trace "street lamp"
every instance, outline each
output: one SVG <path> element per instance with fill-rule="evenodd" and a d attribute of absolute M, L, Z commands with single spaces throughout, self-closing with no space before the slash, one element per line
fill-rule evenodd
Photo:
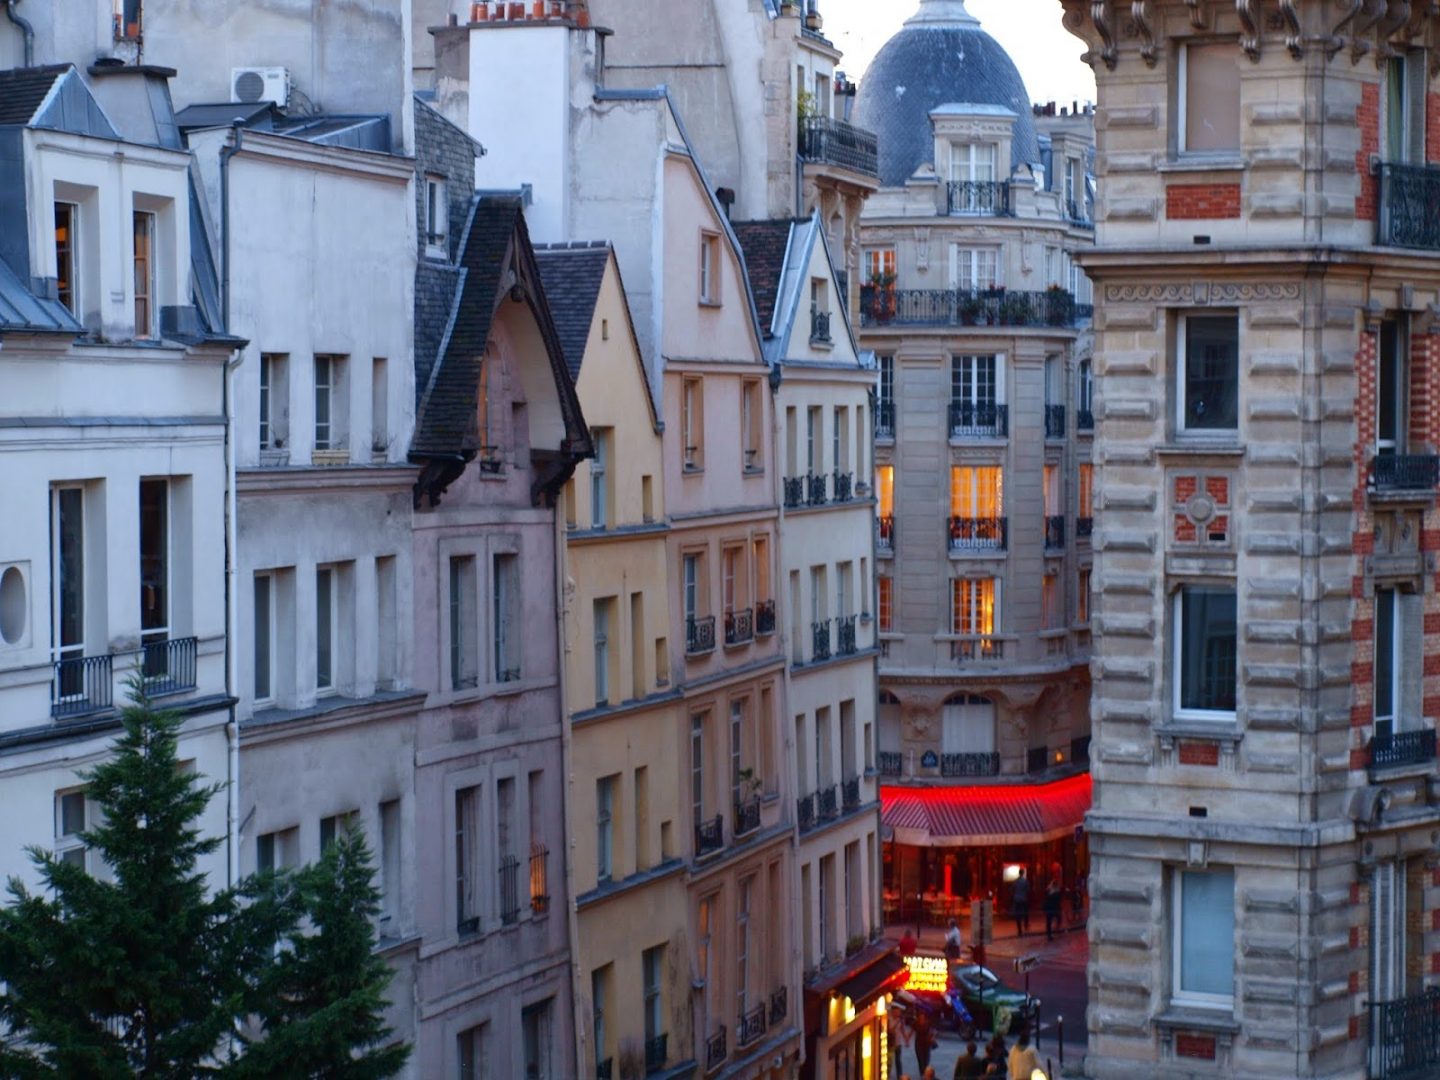
<path fill-rule="evenodd" d="M 1045 1073 L 1043 1069 L 1037 1067 L 1031 1072 L 1030 1080 L 1048 1080 L 1047 1074 Z"/>

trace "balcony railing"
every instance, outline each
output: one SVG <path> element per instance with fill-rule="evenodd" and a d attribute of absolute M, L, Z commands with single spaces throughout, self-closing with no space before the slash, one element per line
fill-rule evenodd
<path fill-rule="evenodd" d="M 107 654 L 102 656 L 65 658 L 53 663 L 51 717 L 64 718 L 110 708 L 113 703 L 113 657 Z"/>
<path fill-rule="evenodd" d="M 706 1039 L 706 1072 L 717 1069 L 725 1060 L 728 1055 L 727 1042 L 727 1029 L 722 1025 L 717 1032 Z"/>
<path fill-rule="evenodd" d="M 875 438 L 880 439 L 893 439 L 895 432 L 895 407 L 893 401 L 879 401 L 875 408 Z"/>
<path fill-rule="evenodd" d="M 1433 490 L 1440 481 L 1440 456 L 1433 455 L 1397 454 L 1382 453 L 1375 456 L 1372 460 L 1370 488 L 1376 492 L 1421 492 Z"/>
<path fill-rule="evenodd" d="M 828 785 L 823 787 L 816 793 L 817 815 L 820 819 L 827 819 L 834 818 L 838 813 L 837 795 L 835 786 Z"/>
<path fill-rule="evenodd" d="M 952 181 L 947 183 L 947 210 L 950 215 L 1011 216 L 1010 186 L 1008 181 Z"/>
<path fill-rule="evenodd" d="M 1071 293 L 1065 290 L 1024 291 L 1001 289 L 895 289 L 890 287 L 864 286 L 861 291 L 861 326 L 912 325 L 947 326 L 1070 327 L 1093 314 L 1093 307 L 1076 304 Z"/>
<path fill-rule="evenodd" d="M 502 924 L 511 925 L 518 921 L 520 909 L 518 883 L 519 859 L 511 854 L 502 859 L 499 866 L 500 908 Z"/>
<path fill-rule="evenodd" d="M 715 615 L 700 617 L 688 617 L 687 624 L 686 655 L 699 655 L 711 652 L 715 649 Z"/>
<path fill-rule="evenodd" d="M 799 829 L 803 832 L 813 827 L 816 820 L 815 796 L 813 793 L 797 799 L 797 822 Z"/>
<path fill-rule="evenodd" d="M 532 913 L 539 915 L 548 911 L 549 896 L 548 891 L 548 848 L 539 841 L 532 843 L 529 869 L 530 879 L 530 901 Z"/>
<path fill-rule="evenodd" d="M 1383 1002 L 1370 1002 L 1371 1021 L 1369 1034 L 1370 1050 L 1369 1077 L 1373 1080 L 1396 1080 L 1436 1076 L 1440 1063 L 1440 989 L 1430 989 L 1415 996 Z"/>
<path fill-rule="evenodd" d="M 1061 515 L 1048 515 L 1045 519 L 1045 532 L 1044 545 L 1047 550 L 1063 549 L 1065 545 L 1065 516 Z"/>
<path fill-rule="evenodd" d="M 739 1019 L 737 1027 L 737 1048 L 745 1047 L 756 1041 L 765 1034 L 767 1026 L 767 1004 L 763 1002 L 744 1013 Z"/>
<path fill-rule="evenodd" d="M 902 776 L 903 760 L 903 753 L 897 752 L 879 751 L 877 755 L 878 771 L 882 776 L 897 777 Z"/>
<path fill-rule="evenodd" d="M 755 634 L 762 636 L 773 634 L 776 626 L 775 601 L 771 599 L 760 602 L 755 609 Z"/>
<path fill-rule="evenodd" d="M 809 473 L 806 477 L 806 502 L 812 506 L 824 505 L 827 501 L 827 474 L 822 474 Z"/>
<path fill-rule="evenodd" d="M 951 654 L 952 660 L 963 662 L 968 661 L 979 661 L 1002 660 L 1004 656 L 1004 640 L 991 635 L 967 635 L 951 642 Z"/>
<path fill-rule="evenodd" d="M 1434 166 L 1381 163 L 1377 167 L 1379 182 L 1377 225 L 1377 242 L 1382 245 L 1433 250 L 1440 250 L 1440 215 L 1435 214 L 1435 207 L 1440 204 L 1440 169 Z"/>
<path fill-rule="evenodd" d="M 760 826 L 760 803 L 759 798 L 755 797 L 735 805 L 734 812 L 733 835 L 738 838 L 757 831 Z"/>
<path fill-rule="evenodd" d="M 783 482 L 784 490 L 784 506 L 788 509 L 793 509 L 804 505 L 805 499 L 805 477 L 800 477 L 785 478 Z"/>
<path fill-rule="evenodd" d="M 144 688 L 147 695 L 160 695 L 194 688 L 196 684 L 196 669 L 197 639 L 192 637 L 142 643 L 141 660 Z"/>
<path fill-rule="evenodd" d="M 813 116 L 800 120 L 799 141 L 799 155 L 805 162 L 826 164 L 848 169 L 878 179 L 878 150 L 876 134 L 845 122 L 825 117 Z"/>
<path fill-rule="evenodd" d="M 754 625 L 753 612 L 749 607 L 735 611 L 726 611 L 724 624 L 725 644 L 730 647 L 750 642 L 754 637 Z"/>
<path fill-rule="evenodd" d="M 1063 438 L 1065 434 L 1065 405 L 1050 404 L 1045 406 L 1045 434 L 1047 439 L 1054 439 Z"/>
<path fill-rule="evenodd" d="M 1077 412 L 1077 431 L 1094 431 L 1094 412 L 1090 409 L 1079 409 Z"/>
<path fill-rule="evenodd" d="M 973 518 L 951 517 L 949 521 L 949 547 L 951 551 L 1006 550 L 1008 539 L 1007 519 L 1002 517 L 994 518 Z"/>
<path fill-rule="evenodd" d="M 857 616 L 853 614 L 837 618 L 837 655 L 853 655 L 857 650 L 857 636 L 856 632 Z"/>
<path fill-rule="evenodd" d="M 1078 765 L 1088 765 L 1090 760 L 1090 752 L 1091 736 L 1087 735 L 1071 739 L 1071 763 Z"/>
<path fill-rule="evenodd" d="M 811 314 L 811 331 L 810 340 L 815 343 L 829 343 L 831 339 L 831 313 L 827 311 L 822 311 L 812 305 Z"/>
<path fill-rule="evenodd" d="M 895 519 L 893 514 L 879 516 L 877 520 L 877 548 L 883 552 L 894 552 L 894 541 Z"/>
<path fill-rule="evenodd" d="M 1030 748 L 1027 752 L 1027 774 L 1035 774 L 1042 773 L 1048 770 L 1050 763 L 1050 755 L 1048 747 Z"/>
<path fill-rule="evenodd" d="M 1436 762 L 1436 732 L 1432 727 L 1422 730 L 1376 734 L 1371 741 L 1370 768 L 1375 771 Z"/>
<path fill-rule="evenodd" d="M 842 803 L 844 810 L 848 812 L 859 807 L 861 801 L 860 790 L 860 777 L 852 777 L 843 781 L 842 786 Z"/>
<path fill-rule="evenodd" d="M 1005 403 L 958 401 L 951 401 L 949 408 L 949 429 L 951 438 L 991 438 L 1006 437 L 1008 433 L 1008 407 Z"/>
<path fill-rule="evenodd" d="M 989 777 L 998 775 L 1000 768 L 1000 754 L 992 752 L 978 752 L 974 753 L 943 753 L 940 758 L 940 774 L 945 777 Z"/>
<path fill-rule="evenodd" d="M 665 1032 L 645 1041 L 645 1062 L 647 1074 L 657 1072 L 664 1068 L 668 1055 L 668 1036 Z"/>
<path fill-rule="evenodd" d="M 695 828 L 695 848 L 697 856 L 702 856 L 718 850 L 723 846 L 723 817 L 718 815 L 712 819 L 700 822 Z"/>
<path fill-rule="evenodd" d="M 831 654 L 830 641 L 830 619 L 812 623 L 812 662 L 822 661 L 830 658 Z"/>
<path fill-rule="evenodd" d="M 1076 518 L 1076 539 L 1089 538 L 1093 535 L 1093 517 L 1089 516 L 1085 516 Z"/>
<path fill-rule="evenodd" d="M 843 473 L 837 471 L 834 475 L 834 502 L 841 503 L 850 501 L 853 496 L 853 473 Z"/>
<path fill-rule="evenodd" d="M 770 993 L 769 1002 L 769 1024 L 773 1027 L 785 1020 L 788 1010 L 788 988 L 783 986 Z"/>

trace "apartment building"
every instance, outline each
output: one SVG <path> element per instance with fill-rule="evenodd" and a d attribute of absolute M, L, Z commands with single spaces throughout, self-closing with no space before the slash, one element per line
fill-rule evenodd
<path fill-rule="evenodd" d="M 1375 1078 L 1436 1073 L 1440 1058 L 1431 1039 L 1440 891 L 1435 875 L 1437 652 L 1435 306 L 1440 293 L 1436 55 L 1440 22 L 1429 5 L 1285 5 L 1262 14 L 1253 4 L 1153 3 L 1122 34 L 1102 6 L 1065 1 L 1065 25 L 1085 41 L 1100 91 L 1098 245 L 1083 261 L 1096 286 L 1095 807 L 1087 819 L 1092 848 L 1090 1076 L 1292 1075 Z"/>
<path fill-rule="evenodd" d="M 0 544 L 0 800 L 7 812 L 0 872 L 35 887 L 40 883 L 25 846 L 48 849 L 101 875 L 107 871 L 78 835 L 98 822 L 78 773 L 102 759 L 120 729 L 119 710 L 134 687 L 155 705 L 184 715 L 178 754 L 211 783 L 232 780 L 225 590 L 227 381 L 238 340 L 226 333 L 214 296 L 217 282 L 205 237 L 191 228 L 198 210 L 189 182 L 189 155 L 178 145 L 164 73 L 138 70 L 85 77 L 69 63 L 0 71 L 0 156 L 5 160 L 0 207 Z M 228 837 L 235 807 L 223 797 L 211 800 L 197 826 L 206 836 Z M 201 865 L 217 884 L 233 879 L 233 848 L 226 843 Z"/>
<path fill-rule="evenodd" d="M 880 643 L 878 736 L 884 823 L 894 831 L 884 853 L 888 916 L 903 921 L 942 920 L 968 910 L 967 898 L 991 894 L 1004 911 L 1017 865 L 1043 883 L 1059 868 L 1067 889 L 1085 875 L 1085 846 L 1078 827 L 1088 804 L 1092 410 L 1088 286 L 1073 257 L 1091 243 L 1087 117 L 1042 138 L 1022 80 L 1009 57 L 957 0 L 922 0 L 916 12 L 877 55 L 861 88 L 855 116 L 878 136 L 881 190 L 867 202 L 860 226 L 864 264 L 858 330 L 861 345 L 878 356 L 876 409 L 877 618 Z"/>

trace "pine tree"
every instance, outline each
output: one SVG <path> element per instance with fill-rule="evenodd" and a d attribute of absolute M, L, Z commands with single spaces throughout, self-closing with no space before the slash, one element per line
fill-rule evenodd
<path fill-rule="evenodd" d="M 376 1080 L 394 1075 L 410 1056 L 408 1044 L 384 1045 L 393 1033 L 383 1022 L 384 992 L 393 974 L 387 963 L 374 952 L 376 942 L 373 921 L 379 909 L 379 895 L 374 886 L 370 850 L 359 830 L 343 830 L 318 862 L 295 875 L 297 892 L 310 932 L 293 934 L 288 947 L 282 949 L 273 983 L 263 995 L 268 1005 L 259 1016 L 262 1037 L 250 1043 L 230 1074 L 238 1078 L 261 1078 L 282 1075 L 313 1080 Z"/>
<path fill-rule="evenodd" d="M 273 961 L 274 943 L 294 915 L 264 882 L 210 891 L 199 861 L 216 851 L 224 839 L 201 834 L 199 818 L 224 785 L 206 785 L 177 762 L 179 715 L 150 709 L 137 680 L 121 716 L 123 731 L 111 758 L 83 774 L 89 796 L 101 809 L 102 821 L 82 834 L 85 843 L 102 857 L 107 871 L 98 877 L 39 848 L 29 849 L 45 889 L 33 894 L 16 878 L 9 881 L 10 904 L 0 910 L 0 1028 L 9 1029 L 0 1050 L 0 1077 L 190 1078 L 215 1072 L 238 1017 L 255 1007 Z"/>

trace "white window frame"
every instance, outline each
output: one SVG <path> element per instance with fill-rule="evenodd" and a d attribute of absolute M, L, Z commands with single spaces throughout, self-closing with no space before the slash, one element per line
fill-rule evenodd
<path fill-rule="evenodd" d="M 93 826 L 97 821 L 98 804 L 89 798 L 84 788 L 57 790 L 54 795 L 54 854 L 57 859 L 73 863 L 88 873 L 92 873 L 92 851 L 79 834 Z M 65 832 L 64 817 L 64 807 L 66 799 L 76 799 L 80 801 L 82 818 L 80 832 Z M 71 857 L 77 852 L 79 856 L 78 860 Z"/>
<path fill-rule="evenodd" d="M 1215 312 L 1182 312 L 1177 315 L 1175 339 L 1176 370 L 1174 391 L 1176 432 L 1190 439 L 1226 440 L 1239 437 L 1241 419 L 1242 345 L 1238 312 L 1222 310 Z M 1234 318 L 1236 323 L 1235 391 L 1236 419 L 1234 427 L 1190 427 L 1187 423 L 1186 407 L 1187 401 L 1187 352 L 1188 320 L 1192 318 Z"/>
<path fill-rule="evenodd" d="M 174 615 L 173 593 L 175 564 L 173 516 L 174 504 L 173 485 L 168 477 L 141 477 L 141 493 L 145 484 L 163 484 L 163 582 L 161 588 L 164 598 L 164 626 L 143 628 L 144 601 L 141 597 L 142 625 L 140 637 L 142 646 L 149 644 L 162 644 L 171 638 Z M 136 566 L 142 592 L 145 587 L 143 564 L 144 553 L 142 549 Z M 163 676 L 168 679 L 168 667 Z"/>
<path fill-rule="evenodd" d="M 712 232 L 702 231 L 701 236 L 699 276 L 699 302 L 703 305 L 719 305 L 718 271 L 719 235 Z"/>
<path fill-rule="evenodd" d="M 341 576 L 337 564 L 317 565 L 315 578 L 316 648 L 315 682 L 317 697 L 337 694 L 339 647 L 339 635 L 338 612 L 340 601 Z M 320 659 L 321 655 L 321 635 L 322 623 L 328 631 L 329 642 L 328 671 L 322 674 Z M 328 580 L 328 612 L 321 611 L 321 578 Z"/>
<path fill-rule="evenodd" d="M 132 287 L 134 291 L 135 323 L 134 334 L 137 339 L 154 340 L 158 338 L 158 301 L 157 245 L 159 240 L 158 215 L 152 210 L 132 210 Z M 143 235 L 146 242 L 143 256 L 136 241 Z M 143 302 L 145 307 L 144 322 L 142 326 L 139 308 Z M 141 289 L 142 282 L 144 287 L 143 295 Z M 145 264 L 141 268 L 142 257 Z"/>
<path fill-rule="evenodd" d="M 1176 867 L 1172 875 L 1171 901 L 1172 905 L 1171 982 L 1171 999 L 1174 1004 L 1214 1010 L 1234 1010 L 1235 994 L 1222 995 L 1183 989 L 1183 950 L 1184 920 L 1183 879 L 1186 874 L 1213 874 L 1227 873 L 1231 879 L 1233 905 L 1235 883 L 1233 869 L 1196 869 Z M 1228 947 L 1233 968 L 1235 953 L 1233 935 Z M 1212 947 L 1223 947 L 1221 942 L 1213 942 Z M 1232 920 L 1236 921 L 1232 909 Z"/>
<path fill-rule="evenodd" d="M 54 199 L 56 217 L 63 206 L 67 215 L 67 242 L 64 249 L 69 265 L 69 303 L 62 296 L 58 301 L 78 319 L 82 318 L 83 300 L 80 291 L 80 265 L 81 261 L 80 234 L 81 204 L 77 201 L 65 199 Z M 62 278 L 61 269 L 61 246 L 52 231 L 55 252 L 57 285 Z M 58 232 L 58 221 L 54 229 Z"/>
<path fill-rule="evenodd" d="M 999 163 L 998 144 L 986 142 L 951 142 L 950 149 L 951 181 L 958 182 L 993 183 L 999 179 Z"/>
<path fill-rule="evenodd" d="M 1002 595 L 1003 581 L 1000 577 L 980 578 L 961 577 L 953 579 L 950 586 L 951 596 L 951 632 L 954 636 L 969 637 L 994 637 L 1002 634 Z M 984 582 L 990 582 L 993 592 L 992 615 L 992 628 L 987 632 L 977 628 L 982 621 L 983 609 L 981 602 Z M 965 620 L 959 617 L 963 613 L 957 609 L 957 604 L 963 604 L 967 609 L 968 620 L 978 629 L 967 630 L 960 628 Z M 961 597 L 957 600 L 954 581 L 970 583 L 960 586 Z"/>
<path fill-rule="evenodd" d="M 1004 284 L 1003 261 L 998 247 L 983 245 L 979 246 L 957 243 L 951 245 L 950 271 L 953 287 L 958 290 L 985 292 L 1001 288 Z"/>
<path fill-rule="evenodd" d="M 88 583 L 86 549 L 89 524 L 85 486 L 76 484 L 60 484 L 51 488 L 51 528 L 53 540 L 51 558 L 52 620 L 52 660 L 82 659 L 86 654 L 88 591 Z M 80 631 L 80 641 L 66 643 L 61 640 L 64 622 L 63 599 L 64 590 L 61 536 L 61 494 L 72 491 L 78 493 L 77 507 L 80 519 L 78 551 L 79 583 L 74 592 L 79 606 L 78 619 Z"/>
<path fill-rule="evenodd" d="M 448 258 L 448 195 L 446 178 L 435 174 L 426 174 L 425 179 L 425 243 L 427 256 L 442 259 Z"/>
<path fill-rule="evenodd" d="M 322 451 L 336 449 L 335 415 L 336 393 L 338 388 L 337 365 L 334 356 L 321 355 L 313 358 L 315 407 L 314 414 L 314 449 Z M 324 411 L 325 417 L 322 422 L 320 404 L 323 399 L 325 406 Z"/>
<path fill-rule="evenodd" d="M 1183 653 L 1183 597 L 1188 588 L 1219 590 L 1225 587 L 1217 584 L 1197 584 L 1176 589 L 1171 597 L 1171 682 L 1172 711 L 1175 719 L 1230 724 L 1236 723 L 1238 712 L 1238 686 L 1240 636 L 1238 632 L 1239 611 L 1238 606 L 1238 589 L 1236 589 L 1237 609 L 1237 655 L 1236 659 L 1237 679 L 1237 711 L 1227 711 L 1208 709 L 1187 709 L 1182 707 Z"/>
<path fill-rule="evenodd" d="M 608 524 L 608 491 L 607 476 L 608 454 L 612 429 L 592 429 L 594 452 L 590 467 L 591 528 L 604 529 Z"/>
<path fill-rule="evenodd" d="M 701 711 L 691 713 L 690 750 L 691 796 L 693 824 L 696 829 L 705 822 L 704 778 L 704 766 L 705 762 L 704 741 L 705 712 Z"/>
<path fill-rule="evenodd" d="M 595 600 L 592 607 L 593 628 L 595 701 L 597 707 L 611 704 L 609 699 L 610 615 L 611 599 Z"/>
<path fill-rule="evenodd" d="M 252 636 L 252 661 L 253 675 L 251 686 L 255 705 L 269 704 L 276 699 L 276 618 L 277 580 L 273 571 L 256 572 L 253 579 L 252 605 L 252 619 L 255 627 Z M 267 691 L 262 695 L 259 691 L 258 681 L 262 665 L 260 639 L 262 620 L 264 628 L 264 647 L 263 664 Z M 266 597 L 266 609 L 263 620 L 259 611 L 258 598 L 262 581 Z"/>

